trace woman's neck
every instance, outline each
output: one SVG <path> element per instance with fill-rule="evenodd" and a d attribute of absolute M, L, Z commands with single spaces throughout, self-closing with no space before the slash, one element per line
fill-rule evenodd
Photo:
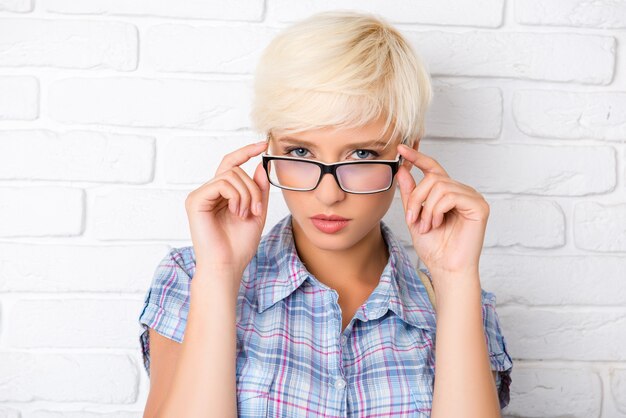
<path fill-rule="evenodd" d="M 311 274 L 321 282 L 337 291 L 346 290 L 353 286 L 376 286 L 389 258 L 389 252 L 382 233 L 380 223 L 375 227 L 359 242 L 350 248 L 341 251 L 320 249 L 312 244 L 292 217 L 292 228 L 295 246 L 299 257 Z"/>

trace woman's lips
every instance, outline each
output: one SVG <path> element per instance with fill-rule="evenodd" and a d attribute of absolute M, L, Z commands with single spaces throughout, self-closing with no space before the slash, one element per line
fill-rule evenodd
<path fill-rule="evenodd" d="M 311 218 L 313 225 L 317 227 L 321 231 L 327 233 L 334 233 L 344 228 L 348 224 L 349 220 L 345 220 L 337 221 L 327 220 L 316 218 Z"/>

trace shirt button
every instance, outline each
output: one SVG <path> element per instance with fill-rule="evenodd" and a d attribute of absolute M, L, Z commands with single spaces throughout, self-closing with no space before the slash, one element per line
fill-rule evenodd
<path fill-rule="evenodd" d="M 338 378 L 335 382 L 335 388 L 338 389 L 342 389 L 346 386 L 346 382 L 344 379 L 340 378 Z"/>
<path fill-rule="evenodd" d="M 341 344 L 344 345 L 345 345 L 347 341 L 347 337 L 344 335 L 342 335 L 341 338 Z"/>

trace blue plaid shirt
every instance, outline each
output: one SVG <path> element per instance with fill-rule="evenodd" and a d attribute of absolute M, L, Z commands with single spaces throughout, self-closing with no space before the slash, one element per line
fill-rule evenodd
<path fill-rule="evenodd" d="M 348 417 L 353 416 L 386 417 L 393 416 L 430 417 L 434 384 L 436 317 L 425 289 L 403 246 L 382 220 L 381 228 L 390 256 L 377 286 L 343 331 L 337 292 L 322 283 L 309 273 L 297 254 L 292 234 L 291 215 L 287 215 L 262 237 L 257 252 L 247 267 L 242 278 L 237 304 L 237 347 L 236 380 L 239 417 L 294 416 Z M 182 342 L 189 308 L 190 283 L 196 267 L 193 246 L 172 249 L 158 265 L 139 317 L 141 346 L 146 372 L 150 371 L 148 327 L 177 342 Z M 485 335 L 492 369 L 497 371 L 497 385 L 501 408 L 508 404 L 512 365 L 495 308 L 495 294 L 482 290 L 482 307 Z"/>

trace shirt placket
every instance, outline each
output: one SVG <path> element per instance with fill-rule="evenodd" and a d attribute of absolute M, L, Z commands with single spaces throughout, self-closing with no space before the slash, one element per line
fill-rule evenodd
<path fill-rule="evenodd" d="M 338 411 L 338 417 L 347 417 L 347 380 L 344 369 L 344 359 L 345 347 L 347 343 L 347 336 L 342 333 L 342 314 L 341 309 L 338 303 L 338 293 L 332 289 L 327 292 L 330 295 L 333 323 L 330 328 L 329 343 L 338 348 L 337 350 L 330 350 L 334 352 L 329 360 L 329 394 L 330 392 L 328 410 Z M 346 328 L 346 332 L 349 332 L 350 325 Z"/>

